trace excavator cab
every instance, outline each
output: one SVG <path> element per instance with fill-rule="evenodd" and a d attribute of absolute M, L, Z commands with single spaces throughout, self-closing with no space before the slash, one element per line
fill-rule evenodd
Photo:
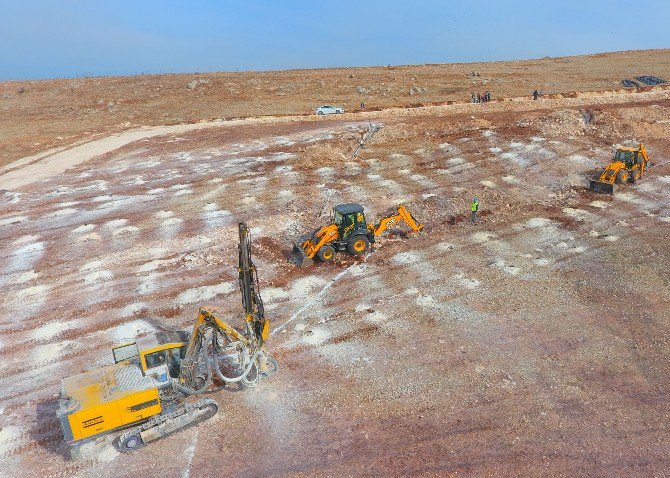
<path fill-rule="evenodd" d="M 631 151 L 617 150 L 614 157 L 614 162 L 621 162 L 625 164 L 625 167 L 630 169 L 635 162 L 634 153 Z"/>
<path fill-rule="evenodd" d="M 353 203 L 343 204 L 334 207 L 332 211 L 331 218 L 332 223 L 338 227 L 339 235 L 340 240 L 346 239 L 356 232 L 367 234 L 367 226 L 363 206 Z"/>
<path fill-rule="evenodd" d="M 333 207 L 331 217 L 332 223 L 332 227 L 336 229 L 329 235 L 333 236 L 317 251 L 317 257 L 322 261 L 327 262 L 333 259 L 335 252 L 339 252 L 346 251 L 353 255 L 363 254 L 370 248 L 370 244 L 374 243 L 374 235 L 369 229 L 365 218 L 364 209 L 362 205 L 355 203 L 347 203 L 338 205 Z"/>

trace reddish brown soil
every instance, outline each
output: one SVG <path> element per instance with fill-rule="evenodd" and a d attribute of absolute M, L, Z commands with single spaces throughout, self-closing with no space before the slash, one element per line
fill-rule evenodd
<path fill-rule="evenodd" d="M 226 119 L 253 116 L 311 114 L 317 105 L 336 104 L 354 113 L 364 101 L 367 111 L 377 111 L 383 108 L 416 106 L 469 101 L 471 92 L 492 91 L 494 100 L 523 96 L 529 97 L 534 89 L 542 90 L 546 97 L 575 97 L 577 92 L 620 89 L 622 79 L 643 75 L 654 75 L 670 81 L 670 49 L 621 52 L 581 56 L 505 62 L 284 71 L 136 76 L 0 82 L 0 166 L 35 153 L 139 126 L 187 123 L 217 118 Z"/>
<path fill-rule="evenodd" d="M 661 477 L 669 475 L 670 325 L 668 321 L 670 249 L 665 237 L 670 226 L 670 98 L 662 89 L 635 95 L 580 96 L 572 99 L 421 110 L 412 113 L 381 112 L 368 119 L 384 124 L 356 160 L 349 158 L 368 123 L 349 117 L 336 120 L 226 126 L 139 141 L 50 177 L 0 195 L 0 369 L 5 380 L 0 396 L 0 454 L 6 476 L 238 476 L 242 477 L 455 476 Z M 278 373 L 251 390 L 229 389 L 210 395 L 222 405 L 218 417 L 126 456 L 116 453 L 113 434 L 85 447 L 83 459 L 70 462 L 54 411 L 61 378 L 111 363 L 111 347 L 159 329 L 191 328 L 198 306 L 211 303 L 233 322 L 242 320 L 236 281 L 237 221 L 250 223 L 265 306 L 275 332 L 268 345 L 281 364 Z M 326 221 L 331 204 L 361 201 L 372 220 L 402 201 L 426 227 L 419 236 L 398 230 L 380 240 L 373 254 L 357 259 L 340 256 L 335 264 L 296 269 L 285 261 L 292 240 Z M 655 164 L 641 182 L 617 187 L 614 197 L 597 196 L 585 190 L 591 175 L 611 157 L 612 145 L 629 138 L 644 141 Z M 479 195 L 482 209 L 478 223 L 470 225 L 468 208 L 472 195 Z"/>

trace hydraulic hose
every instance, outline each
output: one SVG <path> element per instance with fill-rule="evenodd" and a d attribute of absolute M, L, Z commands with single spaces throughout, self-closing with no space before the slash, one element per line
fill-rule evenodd
<path fill-rule="evenodd" d="M 203 386 L 197 389 L 195 389 L 186 386 L 180 383 L 176 380 L 173 381 L 172 384 L 175 389 L 187 395 L 198 395 L 206 392 L 212 383 L 213 377 L 212 369 L 210 361 L 206 356 L 205 360 L 207 368 L 207 373 L 205 382 Z M 213 338 L 209 337 L 200 352 L 208 350 L 208 348 Z M 218 372 L 218 366 L 217 368 L 217 374 Z"/>
<path fill-rule="evenodd" d="M 235 383 L 244 380 L 251 370 L 256 364 L 257 357 L 263 352 L 257 351 L 251 358 L 250 362 L 244 371 L 239 376 L 232 378 L 226 377 L 220 370 L 219 363 L 219 356 L 215 356 L 214 361 L 214 369 L 218 377 L 223 381 L 227 383 Z"/>
<path fill-rule="evenodd" d="M 278 361 L 275 359 L 267 355 L 266 359 L 272 366 L 273 369 L 261 373 L 261 375 L 266 377 L 269 376 L 278 370 Z"/>

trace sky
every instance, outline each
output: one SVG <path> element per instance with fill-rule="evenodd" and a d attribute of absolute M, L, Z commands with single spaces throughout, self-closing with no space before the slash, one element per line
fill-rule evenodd
<path fill-rule="evenodd" d="M 491 61 L 561 56 L 611 51 L 670 47 L 670 0 L 649 0 L 644 3 L 614 0 L 470 0 L 466 1 L 430 0 L 399 1 L 387 0 L 190 0 L 0 0 L 2 23 L 0 30 L 0 80 L 164 73 L 290 69 L 299 68 Z"/>

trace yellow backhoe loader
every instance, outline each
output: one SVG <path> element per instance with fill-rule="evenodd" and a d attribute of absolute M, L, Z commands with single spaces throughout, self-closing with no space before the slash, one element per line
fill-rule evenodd
<path fill-rule="evenodd" d="M 189 397 L 213 391 L 213 382 L 218 379 L 220 385 L 236 382 L 250 387 L 277 369 L 277 363 L 265 350 L 265 343 L 269 336 L 269 322 L 264 316 L 263 304 L 259 291 L 256 269 L 251 259 L 250 234 L 246 224 L 239 223 L 239 282 L 246 319 L 244 328 L 239 330 L 226 323 L 209 308 L 201 307 L 192 333 L 181 331 L 160 332 L 112 349 L 115 364 L 63 379 L 57 415 L 61 423 L 65 440 L 71 448 L 73 457 L 77 456 L 80 445 L 103 434 L 127 429 L 117 440 L 120 451 L 131 451 L 153 441 L 208 419 L 218 412 L 218 404 L 212 399 L 190 400 Z"/>
<path fill-rule="evenodd" d="M 590 189 L 595 192 L 600 193 L 613 194 L 615 181 L 621 184 L 632 182 L 633 183 L 642 178 L 650 164 L 650 160 L 644 145 L 641 143 L 634 147 L 629 147 L 619 146 L 616 151 L 613 160 L 602 171 L 598 178 L 590 181 Z"/>
<path fill-rule="evenodd" d="M 406 223 L 413 231 L 420 232 L 424 226 L 418 223 L 404 205 L 400 205 L 395 213 L 383 218 L 375 226 L 367 224 L 363 206 L 355 203 L 336 205 L 332 210 L 330 224 L 324 226 L 295 242 L 290 262 L 302 267 L 312 264 L 315 257 L 323 262 L 333 261 L 336 252 L 347 252 L 352 255 L 359 255 L 367 252 L 375 241 L 375 237 L 381 234 L 391 227 L 402 222 Z"/>

